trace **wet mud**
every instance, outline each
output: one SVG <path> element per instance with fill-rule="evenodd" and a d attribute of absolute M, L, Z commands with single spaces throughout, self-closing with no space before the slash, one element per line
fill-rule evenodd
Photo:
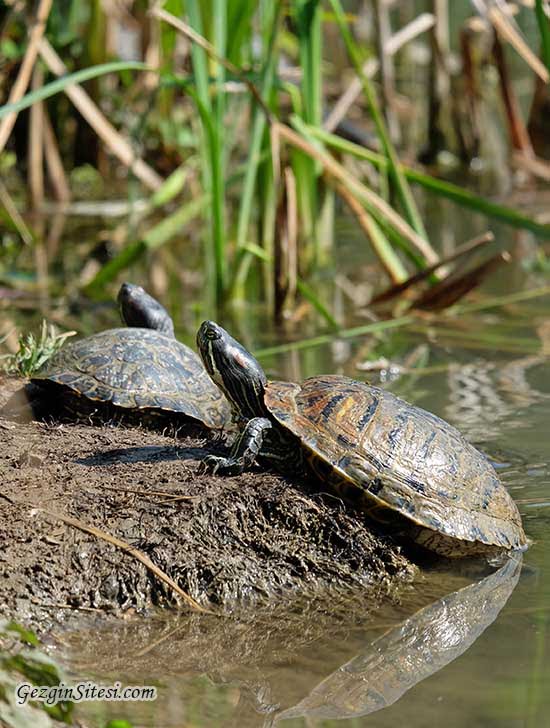
<path fill-rule="evenodd" d="M 223 451 L 226 446 L 221 438 L 206 439 L 180 431 L 153 432 L 138 427 L 60 423 L 53 421 L 16 422 L 0 417 L 0 616 L 14 618 L 41 631 L 79 616 L 146 614 L 156 607 L 187 607 L 175 591 L 129 552 L 78 525 L 94 528 L 135 548 L 202 606 L 225 612 L 284 599 L 327 593 L 342 595 L 357 588 L 379 590 L 412 578 L 416 569 L 390 538 L 372 531 L 352 509 L 314 483 L 291 480 L 259 470 L 235 478 L 222 478 L 203 473 L 200 462 L 207 452 Z M 22 383 L 6 379 L 0 383 L 0 407 Z"/>

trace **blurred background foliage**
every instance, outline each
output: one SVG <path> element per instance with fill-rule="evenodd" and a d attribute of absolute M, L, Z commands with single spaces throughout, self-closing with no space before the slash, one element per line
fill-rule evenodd
<path fill-rule="evenodd" d="M 289 0 L 90 0 L 7 0 L 0 8 L 0 78 L 3 105 L 0 110 L 0 220 L 1 224 L 0 279 L 10 309 L 35 308 L 69 328 L 79 328 L 69 314 L 87 301 L 111 300 L 121 279 L 138 278 L 169 304 L 184 293 L 197 314 L 239 310 L 245 300 L 280 326 L 312 317 L 330 331 L 345 324 L 326 295 L 326 280 L 337 275 L 340 262 L 352 269 L 368 264 L 361 295 L 348 286 L 348 293 L 384 322 L 408 310 L 445 310 L 457 303 L 510 260 L 508 246 L 495 241 L 488 229 L 505 225 L 534 234 L 537 252 L 529 263 L 541 271 L 548 269 L 544 245 L 550 230 L 545 214 L 519 202 L 518 190 L 537 195 L 550 178 L 548 155 L 550 37 L 546 2 L 498 2 Z M 445 245 L 435 211 L 446 199 L 481 221 Z M 356 229 L 353 255 L 344 260 L 338 248 L 344 209 Z M 52 306 L 63 299 L 63 314 Z"/>

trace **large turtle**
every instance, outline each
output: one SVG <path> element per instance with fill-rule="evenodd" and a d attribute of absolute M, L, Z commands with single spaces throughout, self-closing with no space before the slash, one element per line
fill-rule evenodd
<path fill-rule="evenodd" d="M 167 420 L 177 423 L 189 420 L 211 429 L 223 428 L 231 422 L 230 407 L 222 393 L 212 382 L 205 371 L 197 354 L 174 338 L 173 323 L 165 309 L 140 287 L 125 283 L 121 288 L 118 298 L 123 319 L 133 327 L 106 330 L 65 346 L 45 364 L 41 370 L 32 376 L 31 383 L 49 394 L 47 402 L 60 405 L 63 412 L 79 417 L 98 415 L 100 419 L 109 419 L 116 416 L 134 414 L 137 421 L 147 424 L 162 425 Z"/>
<path fill-rule="evenodd" d="M 216 323 L 207 321 L 200 326 L 196 341 L 206 369 L 231 403 L 241 426 L 241 433 L 229 457 L 208 455 L 204 464 L 215 473 L 238 474 L 258 459 L 285 473 L 303 473 L 308 470 L 348 500 L 354 501 L 373 518 L 395 525 L 422 546 L 448 557 L 481 554 L 491 555 L 504 550 L 526 549 L 527 541 L 516 505 L 499 480 L 491 464 L 452 426 L 433 414 L 411 405 L 382 389 L 341 376 L 331 375 L 312 377 L 299 384 L 287 382 L 268 382 L 262 369 L 253 356 Z"/>

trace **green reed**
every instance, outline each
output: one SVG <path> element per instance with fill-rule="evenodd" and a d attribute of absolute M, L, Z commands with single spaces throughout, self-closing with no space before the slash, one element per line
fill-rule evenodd
<path fill-rule="evenodd" d="M 136 241 L 130 226 L 126 245 L 101 268 L 86 290 L 95 295 L 140 257 L 197 227 L 204 240 L 204 267 L 210 301 L 218 305 L 247 297 L 251 272 L 261 272 L 264 296 L 273 306 L 279 232 L 278 214 L 284 214 L 284 171 L 291 168 L 296 186 L 297 214 L 297 291 L 332 328 L 336 322 L 308 276 L 323 261 L 328 231 L 333 229 L 333 195 L 339 195 L 351 208 L 381 266 L 393 281 L 406 280 L 412 268 L 421 269 L 435 257 L 409 185 L 413 183 L 481 213 L 548 238 L 550 227 L 507 207 L 482 198 L 465 189 L 401 164 L 387 130 L 374 84 L 363 72 L 362 63 L 371 50 L 354 39 L 353 16 L 346 15 L 339 0 L 165 0 L 161 8 L 196 35 L 185 34 L 190 56 L 183 61 L 176 40 L 182 30 L 154 12 L 138 14 L 143 29 L 158 37 L 158 87 L 145 101 L 143 88 L 129 97 L 140 110 L 139 133 L 156 135 L 158 147 L 178 170 L 175 178 L 164 172 L 175 191 L 159 201 L 152 192 Z M 0 107 L 0 121 L 8 112 L 21 110 L 64 90 L 71 84 L 97 79 L 108 73 L 119 73 L 121 87 L 131 89 L 131 71 L 152 72 L 143 62 L 100 62 L 105 59 L 104 41 L 111 18 L 103 3 L 70 0 L 67 23 L 55 0 L 48 28 L 49 40 L 61 53 L 80 38 L 86 51 L 82 56 L 91 66 L 78 70 L 78 60 L 71 56 L 70 73 L 26 95 L 17 103 Z M 337 26 L 351 66 L 359 79 L 381 152 L 374 152 L 323 130 L 323 107 L 328 105 L 326 73 L 331 64 L 323 50 L 324 26 Z M 542 2 L 535 5 L 545 62 L 550 59 L 550 33 Z M 378 173 L 366 182 L 358 171 L 350 172 L 344 159 L 347 155 L 370 162 Z M 279 77 L 283 59 L 301 73 L 290 80 Z M 293 126 L 299 141 L 276 132 L 283 124 Z M 154 211 L 157 215 L 165 207 L 163 221 L 147 218 Z M 395 192 L 397 210 L 385 202 Z M 144 145 L 134 132 L 134 148 Z M 95 87 L 101 97 L 102 86 Z"/>
<path fill-rule="evenodd" d="M 550 21 L 545 11 L 543 0 L 535 0 L 535 12 L 541 38 L 542 50 L 542 57 L 549 71 L 550 71 Z"/>

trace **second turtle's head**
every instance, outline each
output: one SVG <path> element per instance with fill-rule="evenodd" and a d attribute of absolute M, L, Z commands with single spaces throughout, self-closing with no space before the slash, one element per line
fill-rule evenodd
<path fill-rule="evenodd" d="M 258 416 L 265 416 L 264 392 L 267 381 L 264 371 L 256 359 L 222 327 L 211 321 L 205 321 L 201 325 L 197 334 L 197 344 L 204 366 L 212 379 L 225 395 L 234 409 L 242 418 L 247 419 Z"/>
<path fill-rule="evenodd" d="M 174 327 L 173 322 L 167 311 L 156 299 L 151 296 L 140 286 L 126 282 L 121 285 L 117 298 L 120 308 L 122 319 L 127 326 L 153 329 L 169 336 L 174 336 Z"/>

